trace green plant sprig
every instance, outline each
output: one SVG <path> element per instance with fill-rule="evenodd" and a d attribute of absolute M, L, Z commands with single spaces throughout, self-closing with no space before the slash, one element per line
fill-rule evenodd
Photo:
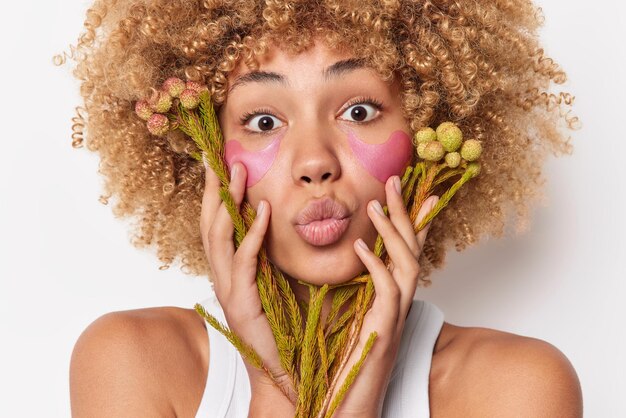
<path fill-rule="evenodd" d="M 321 312 L 322 304 L 325 296 L 328 291 L 328 285 L 325 285 L 318 289 L 314 286 L 309 286 L 310 298 L 309 310 L 307 319 L 302 347 L 301 369 L 300 384 L 298 388 L 298 400 L 296 406 L 296 416 L 310 416 L 314 401 L 312 396 L 314 379 L 315 361 L 319 354 L 315 349 L 316 333 Z"/>
<path fill-rule="evenodd" d="M 372 332 L 366 342 L 365 346 L 359 359 L 353 366 L 348 374 L 337 395 L 332 402 L 326 413 L 324 414 L 324 418 L 330 418 L 347 393 L 348 389 L 352 384 L 359 372 L 373 345 L 377 337 L 377 332 Z"/>
<path fill-rule="evenodd" d="M 297 300 L 289 283 L 279 269 L 271 263 L 264 248 L 258 254 L 256 279 L 260 300 L 276 342 L 282 367 L 289 377 L 297 393 L 296 405 L 296 417 L 331 417 L 344 398 L 362 367 L 376 339 L 376 333 L 371 333 L 357 362 L 353 365 L 333 397 L 339 378 L 359 340 L 364 318 L 376 297 L 372 277 L 367 273 L 359 275 L 349 282 L 318 287 L 302 282 L 309 287 L 309 301 Z M 137 115 L 147 121 L 148 130 L 155 135 L 162 136 L 173 130 L 180 130 L 195 143 L 197 150 L 190 153 L 194 159 L 206 162 L 221 181 L 219 194 L 231 217 L 234 227 L 234 244 L 237 249 L 255 219 L 256 212 L 247 201 L 239 209 L 229 191 L 230 177 L 224 158 L 224 142 L 208 89 L 197 83 L 169 78 L 150 100 L 138 102 L 135 108 Z M 480 165 L 477 161 L 482 149 L 480 142 L 472 139 L 463 141 L 461 130 L 452 122 L 443 122 L 436 129 L 424 128 L 415 133 L 414 141 L 420 161 L 405 170 L 401 178 L 403 201 L 414 225 L 419 208 L 432 193 L 435 187 L 459 177 L 441 196 L 437 204 L 415 228 L 415 233 L 419 232 L 446 206 L 460 187 L 480 173 Z M 224 335 L 250 364 L 264 371 L 287 398 L 294 402 L 287 391 L 264 365 L 257 352 L 197 303 L 196 310 L 211 326 Z M 378 235 L 373 252 L 389 265 L 390 261 L 382 239 Z M 324 319 L 321 314 L 324 299 L 330 290 L 334 292 L 330 310 Z"/>

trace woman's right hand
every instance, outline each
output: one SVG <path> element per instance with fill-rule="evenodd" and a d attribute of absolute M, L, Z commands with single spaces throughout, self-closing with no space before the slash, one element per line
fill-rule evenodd
<path fill-rule="evenodd" d="M 281 398 L 290 405 L 295 402 L 295 391 L 289 377 L 281 366 L 277 346 L 266 316 L 262 308 L 256 281 L 257 257 L 260 250 L 268 227 L 270 216 L 270 207 L 268 201 L 261 201 L 258 206 L 256 218 L 239 247 L 235 250 L 233 239 L 234 225 L 224 203 L 219 196 L 220 182 L 216 175 L 205 162 L 206 172 L 205 188 L 202 201 L 200 227 L 205 254 L 209 263 L 216 296 L 224 312 L 229 328 L 260 355 L 264 365 L 272 374 L 284 392 L 290 395 L 291 403 L 281 394 Z M 267 402 L 271 399 L 272 405 L 276 407 L 278 389 L 264 371 L 258 369 L 250 364 L 244 359 L 250 380 L 253 401 Z M 234 163 L 231 173 L 230 192 L 239 209 L 244 197 L 247 173 L 244 164 Z"/>

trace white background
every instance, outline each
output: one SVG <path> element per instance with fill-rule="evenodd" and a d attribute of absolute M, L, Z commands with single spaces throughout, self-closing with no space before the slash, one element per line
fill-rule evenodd
<path fill-rule="evenodd" d="M 209 294 L 204 279 L 184 276 L 178 269 L 159 271 L 156 257 L 131 247 L 126 227 L 98 202 L 101 186 L 95 155 L 70 147 L 70 119 L 78 102 L 77 85 L 70 76 L 70 67 L 53 67 L 51 57 L 75 42 L 87 3 L 53 0 L 30 2 L 12 2 L 0 12 L 0 82 L 2 130 L 0 152 L 0 417 L 69 416 L 68 369 L 72 347 L 80 332 L 92 321 L 108 311 L 167 305 L 189 307 Z M 574 156 L 549 161 L 546 168 L 547 177 L 545 205 L 536 209 L 530 231 L 525 236 L 489 241 L 449 258 L 447 268 L 433 277 L 434 285 L 417 295 L 440 305 L 450 323 L 489 327 L 547 340 L 566 354 L 575 367 L 582 383 L 586 417 L 626 417 L 623 395 L 626 391 L 626 346 L 624 334 L 626 279 L 624 180 L 626 176 L 624 122 L 626 11 L 626 2 L 541 0 L 547 22 L 541 32 L 547 52 L 568 71 L 569 81 L 563 89 L 576 95 L 575 113 L 582 117 L 584 128 L 574 134 Z"/>

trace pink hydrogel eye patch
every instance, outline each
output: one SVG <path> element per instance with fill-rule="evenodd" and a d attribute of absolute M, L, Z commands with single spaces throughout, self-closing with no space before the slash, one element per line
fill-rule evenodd
<path fill-rule="evenodd" d="M 279 135 L 266 147 L 258 151 L 251 151 L 245 150 L 239 141 L 235 140 L 230 140 L 225 143 L 224 156 L 229 169 L 232 169 L 233 164 L 237 162 L 241 163 L 246 167 L 247 173 L 246 187 L 250 187 L 257 183 L 268 172 L 274 161 L 278 153 L 280 142 L 282 135 Z"/>
<path fill-rule="evenodd" d="M 409 135 L 402 131 L 398 130 L 392 133 L 386 142 L 379 144 L 369 144 L 359 139 L 354 132 L 348 130 L 348 141 L 352 151 L 362 165 L 370 174 L 384 184 L 390 176 L 400 174 L 410 161 L 413 153 L 413 147 Z"/>

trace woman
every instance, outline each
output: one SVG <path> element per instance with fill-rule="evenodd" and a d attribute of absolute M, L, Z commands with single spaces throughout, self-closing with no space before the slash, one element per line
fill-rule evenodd
<path fill-rule="evenodd" d="M 361 2 L 352 9 L 349 2 L 156 2 L 107 5 L 98 2 L 88 14 L 86 35 L 81 39 L 77 75 L 83 79 L 89 145 L 101 154 L 109 194 L 118 195 L 120 215 L 140 215 L 141 243 L 158 243 L 160 259 L 168 263 L 179 257 L 189 273 L 210 274 L 219 304 L 204 303 L 210 311 L 223 315 L 231 329 L 252 344 L 273 372 L 280 372 L 276 346 L 261 308 L 255 282 L 256 256 L 264 244 L 273 263 L 285 274 L 298 298 L 309 300 L 299 280 L 317 285 L 344 283 L 367 269 L 375 282 L 376 298 L 361 332 L 361 345 L 373 329 L 380 334 L 359 376 L 335 415 L 345 417 L 425 415 L 444 416 L 581 416 L 580 385 L 571 364 L 558 350 L 545 342 L 493 330 L 458 327 L 438 320 L 436 308 L 412 300 L 418 281 L 440 266 L 449 240 L 461 248 L 475 241 L 475 235 L 500 232 L 507 202 L 522 212 L 539 178 L 540 156 L 547 150 L 565 150 L 565 140 L 549 122 L 559 116 L 541 106 L 562 98 L 542 94 L 549 81 L 564 82 L 564 74 L 536 50 L 536 41 L 523 31 L 538 27 L 533 4 L 460 4 L 449 2 Z M 77 341 L 71 368 L 72 413 L 77 416 L 246 416 L 293 416 L 293 404 L 257 370 L 245 363 L 247 374 L 235 376 L 234 393 L 225 393 L 215 384 L 233 373 L 220 365 L 226 352 L 194 311 L 174 308 L 155 308 L 108 314 L 94 322 Z M 191 158 L 189 140 L 173 135 L 161 139 L 150 136 L 131 106 L 164 77 L 183 74 L 209 85 L 227 146 L 232 194 L 238 204 L 245 199 L 258 208 L 257 219 L 237 252 L 232 245 L 233 224 L 217 193 L 219 183 L 214 173 Z M 414 151 L 399 147 L 417 128 L 451 119 L 485 144 L 483 172 L 431 225 L 416 236 L 397 190 L 398 177 Z M 418 374 L 409 364 L 414 360 L 428 367 L 425 380 L 416 388 L 394 379 L 396 369 Z M 378 233 L 382 236 L 394 264 L 388 269 L 370 250 Z M 425 324 L 431 329 L 429 344 L 412 345 L 405 326 L 408 322 L 411 334 Z M 419 211 L 422 218 L 437 199 L 432 196 Z M 406 394 L 422 399 L 414 411 Z M 389 206 L 389 217 L 380 212 L 380 204 Z M 524 126 L 540 131 L 534 138 Z"/>

